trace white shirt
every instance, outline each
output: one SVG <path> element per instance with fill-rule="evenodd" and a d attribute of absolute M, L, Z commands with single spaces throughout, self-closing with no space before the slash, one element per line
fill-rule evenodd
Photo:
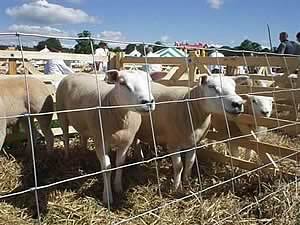
<path fill-rule="evenodd" d="M 50 59 L 45 65 L 45 66 L 44 70 L 45 74 L 50 74 L 65 75 L 69 74 L 74 73 L 74 71 L 66 65 L 64 61 L 59 59 Z M 54 82 L 53 85 L 57 88 L 60 82 L 63 78 L 65 76 L 61 76 L 61 79 Z"/>
<path fill-rule="evenodd" d="M 108 57 L 109 51 L 106 47 L 105 49 L 103 48 L 97 48 L 95 51 L 95 56 Z M 105 72 L 107 68 L 107 59 L 105 60 L 99 61 L 97 60 L 95 61 L 100 63 L 99 66 L 99 72 Z"/>
<path fill-rule="evenodd" d="M 146 64 L 148 65 L 144 65 L 142 66 L 142 70 L 146 72 L 148 71 L 149 73 L 154 72 L 162 71 L 162 65 L 160 64 Z M 152 52 L 149 52 L 147 55 L 147 57 L 159 57 L 161 56 L 157 54 Z"/>
<path fill-rule="evenodd" d="M 46 64 L 44 70 L 45 74 L 57 74 L 61 75 L 74 73 L 74 71 L 66 65 L 64 61 L 59 59 L 50 59 Z"/>
<path fill-rule="evenodd" d="M 95 55 L 97 56 L 101 56 L 105 57 L 108 56 L 109 51 L 106 47 L 106 49 L 102 48 L 97 48 L 95 51 Z"/>

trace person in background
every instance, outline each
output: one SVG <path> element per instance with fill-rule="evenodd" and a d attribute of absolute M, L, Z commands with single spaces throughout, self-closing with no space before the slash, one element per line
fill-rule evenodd
<path fill-rule="evenodd" d="M 95 56 L 108 57 L 109 55 L 109 51 L 106 43 L 102 42 L 101 43 L 100 41 L 99 46 L 95 51 Z M 104 61 L 96 61 L 96 65 L 97 71 L 101 72 L 105 72 L 107 69 L 107 60 L 102 60 Z"/>
<path fill-rule="evenodd" d="M 74 71 L 69 67 L 68 67 L 62 59 L 49 59 L 45 65 L 44 69 L 44 73 L 48 75 L 66 75 L 74 73 Z M 61 79 L 58 79 L 53 82 L 53 86 L 54 85 L 56 89 L 63 78 L 65 76 L 61 76 Z M 60 53 L 62 49 L 58 49 L 50 48 L 48 49 L 52 52 L 56 52 Z"/>
<path fill-rule="evenodd" d="M 45 65 L 44 69 L 44 73 L 46 74 L 50 74 L 63 75 L 74 73 L 74 71 L 69 67 L 68 67 L 62 59 L 49 59 Z M 56 49 L 50 48 L 52 49 L 48 49 L 52 52 L 61 52 L 61 49 Z"/>
<path fill-rule="evenodd" d="M 289 41 L 287 32 L 281 32 L 279 37 L 280 41 L 281 42 L 279 46 L 278 45 L 277 53 L 282 54 L 296 54 L 297 52 L 297 43 L 293 41 Z"/>
<path fill-rule="evenodd" d="M 147 64 L 146 66 L 146 64 L 142 66 L 142 70 L 149 73 L 153 72 L 157 72 L 162 71 L 162 65 L 160 64 Z M 147 47 L 146 50 L 146 56 L 149 57 L 160 57 L 160 55 L 153 52 L 153 48 L 151 47 Z"/>
<path fill-rule="evenodd" d="M 299 44 L 300 44 L 300 32 L 298 32 L 296 36 L 296 39 Z"/>
<path fill-rule="evenodd" d="M 296 35 L 296 41 L 297 39 L 296 46 L 296 53 L 294 54 L 299 55 L 300 55 L 300 33 L 299 31 Z"/>

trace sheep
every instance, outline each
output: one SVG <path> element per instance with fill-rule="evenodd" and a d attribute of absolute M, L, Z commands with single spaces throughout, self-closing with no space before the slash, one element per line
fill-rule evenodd
<path fill-rule="evenodd" d="M 250 95 L 246 95 L 247 101 L 245 105 L 245 113 L 253 115 L 254 113 L 256 117 L 271 117 L 272 111 L 273 97 L 262 96 Z M 253 131 L 258 131 L 262 132 L 266 127 L 259 127 L 255 128 L 255 125 L 243 125 L 241 124 L 237 125 L 234 120 L 230 120 L 230 117 L 228 120 L 228 124 L 230 131 L 230 137 L 237 137 L 245 134 L 249 134 Z M 208 139 L 221 140 L 228 138 L 227 128 L 225 122 L 224 118 L 219 116 L 215 116 L 212 120 L 212 127 L 217 130 L 217 133 L 208 133 Z M 237 143 L 231 140 L 230 145 L 230 152 L 232 156 L 236 157 L 240 156 Z M 246 149 L 245 159 L 249 160 L 251 157 L 251 151 Z"/>
<path fill-rule="evenodd" d="M 175 153 L 183 149 L 194 148 L 194 133 L 196 144 L 205 137 L 210 127 L 212 114 L 223 114 L 223 109 L 220 96 L 224 95 L 223 99 L 225 110 L 228 115 L 235 116 L 243 112 L 243 99 L 235 93 L 235 89 L 236 83 L 241 83 L 248 79 L 248 76 L 238 76 L 234 77 L 218 76 L 203 76 L 200 82 L 190 90 L 190 95 L 192 99 L 203 97 L 204 99 L 192 101 L 189 102 L 193 122 L 194 132 L 191 125 L 188 108 L 186 102 L 166 104 L 158 104 L 155 111 L 152 114 L 154 133 L 156 139 L 156 143 L 165 147 L 164 149 L 169 153 Z M 188 87 L 169 87 L 156 83 L 152 83 L 152 92 L 157 102 L 170 101 L 174 101 L 189 100 Z M 173 166 L 174 178 L 174 187 L 175 191 L 182 187 L 182 178 L 183 166 L 180 154 L 175 154 L 171 156 Z M 142 124 L 136 136 L 140 142 L 151 144 L 152 141 L 151 125 L 148 116 L 142 116 Z M 191 174 L 191 170 L 195 160 L 195 151 L 193 150 L 186 153 L 185 163 L 185 167 L 183 175 L 183 180 L 188 180 Z M 204 98 L 206 97 L 217 97 L 215 98 Z"/>
<path fill-rule="evenodd" d="M 12 118 L 13 116 L 23 115 L 29 113 L 34 113 L 53 112 L 53 100 L 50 92 L 47 87 L 43 82 L 38 79 L 31 77 L 27 77 L 28 90 L 29 94 L 29 106 L 28 103 L 25 79 L 24 77 L 11 77 L 0 79 L 0 86 L 1 92 L 0 97 L 1 117 L 11 117 L 11 118 L 1 119 L 0 122 L 0 148 L 2 148 L 6 135 L 6 128 L 10 126 L 15 126 L 18 121 L 22 123 L 25 129 L 25 133 L 27 134 L 27 140 L 30 141 L 30 134 L 29 130 L 28 121 L 26 117 L 16 118 Z M 53 150 L 54 138 L 51 128 L 50 124 L 52 119 L 52 114 L 47 115 L 35 116 L 39 123 L 41 130 L 45 136 L 47 151 L 49 152 Z M 36 144 L 36 138 L 37 132 L 36 128 L 32 125 L 32 129 L 34 145 Z M 27 151 L 30 150 L 30 145 L 27 144 Z M 30 117 L 31 123 L 33 125 L 33 117 Z"/>
<path fill-rule="evenodd" d="M 245 113 L 250 114 L 255 114 L 256 116 L 265 117 L 270 117 L 272 113 L 272 108 L 274 99 L 273 98 L 273 97 L 264 96 L 250 95 L 245 96 L 248 98 L 248 99 L 245 105 Z"/>
<path fill-rule="evenodd" d="M 56 102 L 57 110 L 64 110 L 81 109 L 99 106 L 100 100 L 102 106 L 136 105 L 134 107 L 108 108 L 97 110 L 82 111 L 76 112 L 59 113 L 58 118 L 63 131 L 64 146 L 66 157 L 69 149 L 68 130 L 68 126 L 71 125 L 77 130 L 84 139 L 90 137 L 94 138 L 96 153 L 101 165 L 102 171 L 111 168 L 111 161 L 109 155 L 109 146 L 112 145 L 118 147 L 116 154 L 116 167 L 123 165 L 125 160 L 127 150 L 133 141 L 141 123 L 141 114 L 155 109 L 155 101 L 148 87 L 152 77 L 154 80 L 162 77 L 167 74 L 163 72 L 152 72 L 149 77 L 146 72 L 135 70 L 127 71 L 129 70 L 109 70 L 106 74 L 106 78 L 107 82 L 98 80 L 98 84 L 96 82 L 96 76 L 91 74 L 74 74 L 66 76 L 60 83 L 57 89 L 56 96 Z M 104 180 L 103 203 L 107 205 L 113 203 L 113 199 L 111 187 L 111 172 L 107 172 L 103 174 Z M 114 190 L 118 193 L 122 193 L 122 169 L 117 169 L 114 181 Z M 101 133 L 99 112 L 102 120 L 103 133 Z M 101 99 L 99 100 L 98 89 L 97 85 L 101 93 Z M 103 134 L 104 140 L 102 139 Z"/>

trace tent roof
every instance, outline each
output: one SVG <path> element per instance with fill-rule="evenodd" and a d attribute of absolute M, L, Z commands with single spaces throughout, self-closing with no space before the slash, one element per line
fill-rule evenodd
<path fill-rule="evenodd" d="M 221 53 L 217 51 L 212 52 L 210 55 L 209 53 L 209 57 L 224 57 L 224 54 Z"/>
<path fill-rule="evenodd" d="M 135 47 L 135 49 L 127 55 L 131 56 L 135 56 L 140 57 L 141 55 L 141 54 Z"/>
<path fill-rule="evenodd" d="M 157 54 L 161 56 L 159 57 L 185 57 L 187 56 L 186 53 L 179 49 L 175 48 L 174 48 L 168 47 L 170 48 L 165 48 L 155 52 Z"/>
<path fill-rule="evenodd" d="M 49 52 L 51 51 L 47 48 L 46 44 L 45 47 L 41 50 L 39 51 L 42 52 Z"/>

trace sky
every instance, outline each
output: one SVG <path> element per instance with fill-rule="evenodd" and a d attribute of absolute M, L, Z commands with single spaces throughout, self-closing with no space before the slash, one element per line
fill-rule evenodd
<path fill-rule="evenodd" d="M 117 1 L 105 0 L 1 0 L 0 27 L 0 32 L 24 32 L 68 36 L 74 36 L 83 30 L 90 30 L 94 37 L 123 41 L 138 41 L 153 42 L 159 40 L 170 43 L 177 41 L 200 42 L 211 44 L 235 46 L 239 45 L 245 38 L 258 42 L 264 46 L 269 46 L 266 23 L 270 25 L 273 45 L 279 45 L 278 36 L 279 32 L 288 31 L 290 39 L 295 39 L 296 33 L 300 31 L 300 0 L 285 0 L 284 2 L 276 0 L 163 0 L 144 1 L 140 0 L 121 0 Z M 14 38 L 0 38 L 0 42 L 14 42 Z"/>

